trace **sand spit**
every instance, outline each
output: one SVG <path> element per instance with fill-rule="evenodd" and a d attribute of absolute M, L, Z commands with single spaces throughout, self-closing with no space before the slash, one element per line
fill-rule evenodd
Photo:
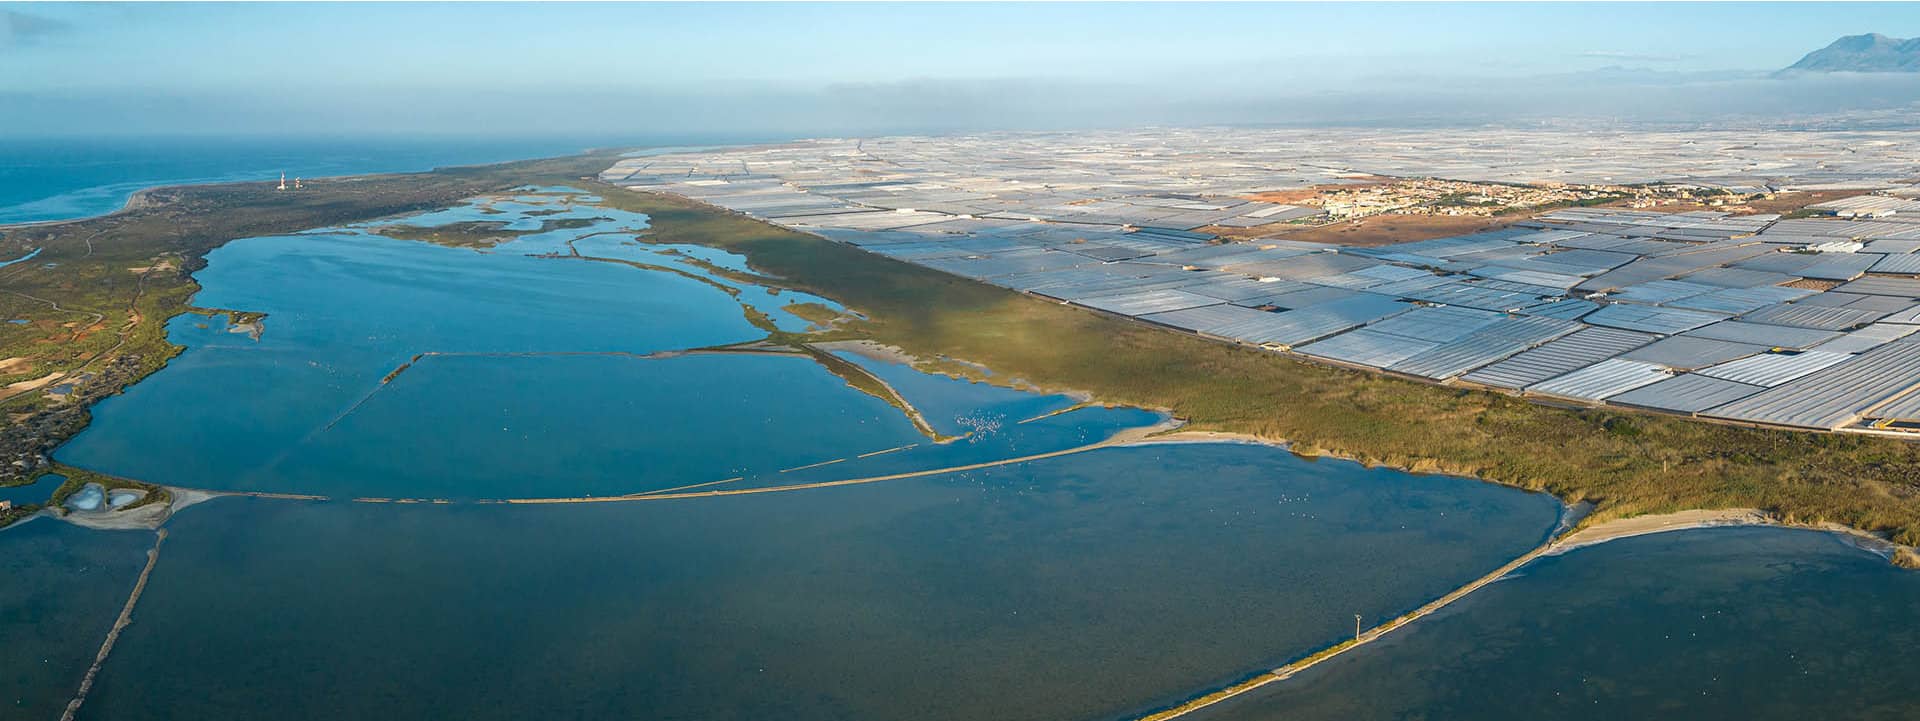
<path fill-rule="evenodd" d="M 1724 526 L 1781 525 L 1763 510 L 1749 508 L 1712 510 L 1691 510 L 1672 513 L 1637 516 L 1612 520 L 1581 528 L 1558 538 L 1546 555 L 1558 555 L 1577 549 L 1619 539 L 1665 532 Z"/>
<path fill-rule="evenodd" d="M 832 351 L 843 351 L 869 359 L 904 364 L 910 367 L 919 362 L 919 358 L 908 354 L 898 348 L 866 340 L 849 340 L 814 343 L 815 347 Z"/>
<path fill-rule="evenodd" d="M 985 377 L 979 378 L 966 376 L 936 367 L 935 362 L 911 354 L 897 347 L 865 339 L 814 343 L 810 345 L 828 350 L 849 352 L 869 359 L 903 364 L 920 372 L 1029 392 L 1066 396 L 1082 403 L 1098 403 L 1091 394 L 1081 390 L 1041 387 L 1020 379 L 993 376 L 991 369 L 984 365 L 962 359 L 945 356 L 938 357 L 937 361 L 957 364 L 976 369 Z"/>
<path fill-rule="evenodd" d="M 1261 445 L 1285 448 L 1289 446 L 1288 442 L 1269 439 L 1251 434 L 1234 432 L 1214 431 L 1181 430 L 1135 441 L 1133 445 L 1177 444 L 1190 443 L 1235 443 Z"/>
<path fill-rule="evenodd" d="M 155 531 L 184 508 L 229 495 L 236 497 L 258 497 L 262 499 L 310 500 L 327 500 L 322 497 L 310 497 L 285 493 L 254 493 L 250 491 L 208 491 L 162 484 L 160 488 L 172 498 L 171 502 L 154 502 L 125 510 L 101 510 L 97 512 L 69 512 L 61 514 L 55 510 L 44 510 L 35 516 L 47 516 L 99 531 Z"/>
<path fill-rule="evenodd" d="M 1151 434 L 1177 427 L 1178 421 L 1167 421 L 1151 426 L 1124 430 L 1103 441 L 1068 449 L 957 466 L 919 470 L 885 475 L 790 485 L 675 493 L 657 492 L 619 496 L 502 499 L 487 502 L 534 505 L 545 504 L 634 502 L 763 494 L 867 484 L 1010 465 L 1077 454 L 1109 447 L 1129 445 Z"/>
<path fill-rule="evenodd" d="M 1558 555 L 1580 548 L 1619 539 L 1655 533 L 1727 526 L 1768 526 L 1835 533 L 1854 546 L 1897 562 L 1902 556 L 1920 557 L 1920 549 L 1895 543 L 1880 535 L 1837 523 L 1785 523 L 1765 510 L 1752 508 L 1696 509 L 1660 514 L 1650 514 L 1610 520 L 1583 526 L 1578 523 L 1592 508 L 1574 511 L 1585 502 L 1568 505 L 1569 514 L 1563 514 L 1563 524 L 1571 523 L 1573 529 L 1569 532 L 1563 527 L 1550 545 L 1541 555 Z M 1129 445 L 1192 443 L 1248 443 L 1294 450 L 1289 442 L 1238 432 L 1179 430 L 1140 439 Z M 1417 473 L 1431 472 L 1421 468 L 1395 467 L 1399 470 Z M 1362 462 L 1335 453 L 1331 457 Z M 1475 480 L 1483 480 L 1473 476 L 1459 476 Z"/>
<path fill-rule="evenodd" d="M 125 510 L 112 510 L 85 512 L 79 511 L 69 512 L 58 517 L 74 525 L 99 530 L 155 530 L 170 517 L 172 510 L 171 504 L 153 503 Z"/>
<path fill-rule="evenodd" d="M 1607 521 L 1574 531 L 1557 539 L 1552 550 L 1544 555 L 1556 555 L 1581 548 L 1620 539 L 1657 533 L 1716 527 L 1741 526 L 1769 526 L 1787 529 L 1832 533 L 1849 544 L 1907 567 L 1898 560 L 1914 553 L 1916 548 L 1895 543 L 1881 536 L 1837 523 L 1786 523 L 1762 509 L 1738 508 L 1711 510 L 1692 510 L 1661 514 L 1653 514 Z"/>
<path fill-rule="evenodd" d="M 934 428 L 918 408 L 892 385 L 867 369 L 833 355 L 823 344 L 812 344 L 800 343 L 795 347 L 829 372 L 841 377 L 853 390 L 878 397 L 901 412 L 918 431 L 936 445 L 950 444 L 971 436 L 971 432 L 955 436 L 947 435 Z M 873 384 L 882 392 L 877 393 L 870 389 L 861 387 L 855 380 L 855 375 Z"/>

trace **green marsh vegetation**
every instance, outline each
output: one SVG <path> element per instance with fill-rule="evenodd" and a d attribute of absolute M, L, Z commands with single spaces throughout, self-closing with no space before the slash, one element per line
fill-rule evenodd
<path fill-rule="evenodd" d="M 838 300 L 865 317 L 838 327 L 834 337 L 864 336 L 924 358 L 951 357 L 984 364 L 1000 378 L 1018 378 L 1042 387 L 1089 392 L 1102 401 L 1169 409 L 1198 430 L 1244 433 L 1291 442 L 1300 452 L 1333 454 L 1425 472 L 1458 473 L 1597 504 L 1584 522 L 1701 508 L 1760 507 L 1791 523 L 1833 522 L 1884 533 L 1902 544 L 1920 543 L 1920 447 L 1896 439 L 1749 428 L 1613 410 L 1548 407 L 1495 393 L 1430 385 L 1364 372 L 1318 366 L 1257 349 L 1225 344 L 1075 308 L 930 270 L 678 198 L 632 192 L 592 183 L 611 206 L 650 215 L 649 241 L 698 244 L 736 252 L 789 287 Z"/>
<path fill-rule="evenodd" d="M 391 238 L 426 242 L 455 247 L 486 249 L 524 236 L 564 229 L 576 229 L 590 226 L 599 219 L 579 218 L 544 219 L 539 228 L 527 230 L 509 229 L 507 223 L 498 221 L 463 221 L 430 227 L 397 224 L 380 226 L 373 229 L 380 234 Z"/>
<path fill-rule="evenodd" d="M 0 324 L 0 359 L 19 358 L 0 379 L 12 382 L 53 373 L 94 373 L 77 400 L 54 404 L 37 391 L 0 399 L 8 416 L 1 451 L 43 453 L 84 425 L 86 403 L 136 381 L 179 351 L 165 339 L 164 320 L 187 309 L 204 253 L 233 238 L 293 232 L 434 209 L 531 183 L 567 184 L 604 195 L 606 205 L 652 216 L 644 241 L 709 246 L 745 255 L 758 271 L 778 277 L 777 284 L 836 299 L 859 314 L 812 339 L 870 338 L 927 359 L 963 359 L 992 369 L 997 379 L 1090 393 L 1102 401 L 1169 409 L 1198 430 L 1247 433 L 1290 442 L 1300 452 L 1333 454 L 1421 471 L 1460 473 L 1598 504 L 1586 522 L 1696 508 L 1757 507 L 1794 522 L 1830 521 L 1885 533 L 1905 545 L 1920 540 L 1920 448 L 1894 439 L 1744 428 L 1611 410 L 1552 408 L 1493 393 L 1427 385 L 1369 373 L 1331 368 L 1088 312 L 904 263 L 674 197 L 636 193 L 586 179 L 614 157 L 601 153 L 549 160 L 316 182 L 300 192 L 282 193 L 267 182 L 170 188 L 143 193 L 127 211 L 89 220 L 7 229 L 6 244 L 45 248 L 34 261 L 0 269 L 0 309 L 26 324 Z M 979 377 L 971 366 L 948 360 L 935 370 Z"/>
<path fill-rule="evenodd" d="M 465 199 L 515 188 L 529 175 L 578 177 L 604 166 L 614 154 L 602 153 L 498 165 L 451 168 L 423 173 L 320 179 L 297 191 L 279 191 L 269 182 L 167 187 L 139 192 L 122 212 L 74 221 L 0 228 L 0 248 L 40 249 L 35 259 L 0 268 L 0 320 L 0 342 L 0 482 L 15 482 L 50 470 L 45 455 L 88 423 L 88 406 L 163 367 L 181 349 L 166 340 L 166 320 L 193 309 L 189 302 L 198 287 L 190 274 L 205 265 L 204 254 L 232 239 L 297 232 L 447 207 Z M 64 400 L 49 397 L 46 388 L 69 385 L 72 391 Z M 259 319 L 243 310 L 230 316 L 237 323 Z"/>

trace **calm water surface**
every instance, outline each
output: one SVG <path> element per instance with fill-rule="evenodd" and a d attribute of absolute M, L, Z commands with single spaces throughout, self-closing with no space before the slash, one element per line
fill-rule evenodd
<path fill-rule="evenodd" d="M 270 180 L 285 172 L 288 178 L 428 170 L 432 168 L 574 154 L 592 148 L 637 143 L 635 138 L 512 138 L 457 140 L 414 138 L 88 138 L 0 139 L 0 224 L 69 219 L 117 211 L 134 191 L 155 185 Z M 673 139 L 655 139 L 650 144 L 677 142 Z"/>
<path fill-rule="evenodd" d="M 1552 499 L 1477 482 L 1308 460 L 1260 446 L 1175 444 L 1113 448 L 968 472 L 740 496 L 535 506 L 461 503 L 434 506 L 223 498 L 181 512 L 139 609 L 81 715 L 93 719 L 274 718 L 1102 719 L 1165 705 L 1300 656 L 1413 608 L 1539 544 L 1558 516 Z M 614 495 L 712 482 L 717 490 L 786 486 L 934 470 L 1076 448 L 1163 420 L 1142 409 L 1071 408 L 1073 398 L 1004 390 L 846 354 L 889 383 L 957 442 L 933 444 L 894 409 L 803 358 L 670 352 L 760 339 L 740 304 L 765 310 L 783 330 L 806 327 L 789 305 L 832 301 L 734 280 L 705 266 L 747 270 L 736 255 L 635 242 L 646 221 L 564 188 L 532 188 L 407 220 L 417 226 L 489 220 L 523 235 L 486 252 L 386 239 L 377 224 L 234 242 L 210 255 L 197 305 L 268 313 L 259 336 L 220 317 L 181 316 L 168 329 L 187 350 L 166 369 L 97 407 L 91 427 L 56 454 L 68 463 L 151 481 L 203 488 L 453 499 Z M 1497 718 L 1517 700 L 1555 717 L 1729 716 L 1732 709 L 1815 709 L 1846 693 L 1864 710 L 1910 711 L 1885 672 L 1912 641 L 1920 583 L 1822 535 L 1726 531 L 1637 539 L 1543 561 L 1397 638 L 1222 711 L 1231 718 Z M 39 520 L 0 534 L 1 688 L 29 718 L 57 716 L 133 582 L 151 534 L 95 532 Z"/>
<path fill-rule="evenodd" d="M 0 719 L 58 719 L 130 593 L 155 538 L 151 532 L 133 531 L 104 532 L 85 529 L 54 520 L 38 519 L 0 530 Z"/>
<path fill-rule="evenodd" d="M 1073 448 L 1162 420 L 1136 409 L 1091 409 L 1025 424 L 1019 422 L 1071 402 L 920 374 L 900 366 L 875 369 L 927 404 L 938 427 L 951 434 L 972 433 L 961 443 L 936 444 L 919 434 L 903 414 L 806 359 L 740 355 L 651 357 L 647 354 L 744 342 L 766 335 L 745 320 L 742 302 L 768 312 L 782 328 L 797 330 L 807 322 L 783 309 L 800 302 L 839 307 L 819 297 L 724 278 L 688 258 L 742 270 L 738 257 L 684 246 L 649 246 L 634 241 L 646 217 L 592 205 L 597 199 L 559 188 L 540 188 L 405 219 L 404 224 L 430 226 L 483 219 L 535 231 L 485 252 L 394 240 L 375 234 L 383 225 L 238 241 L 211 253 L 196 305 L 267 313 L 259 338 L 214 316 L 182 315 L 171 325 L 172 338 L 189 349 L 161 373 L 96 407 L 94 424 L 57 453 L 66 462 L 154 482 L 201 488 L 375 497 L 496 498 L 606 496 L 726 481 L 733 487 L 795 484 L 963 465 Z M 580 228 L 541 229 L 558 218 L 589 221 Z"/>
<path fill-rule="evenodd" d="M 1341 658 L 1200 717 L 1213 721 L 1421 719 L 1496 720 L 1520 717 L 1562 719 L 1910 719 L 1920 715 L 1920 696 L 1914 692 L 1912 650 L 1920 645 L 1920 574 L 1899 569 L 1826 533 L 1777 529 L 1711 529 L 1627 539 L 1546 558 L 1381 644 Z"/>
<path fill-rule="evenodd" d="M 24 485 L 0 487 L 0 500 L 10 501 L 18 505 L 41 504 L 47 502 L 66 479 L 59 474 L 47 473 L 41 475 L 32 482 Z"/>
<path fill-rule="evenodd" d="M 1353 613 L 1378 621 L 1403 611 L 1537 544 L 1556 517 L 1557 505 L 1544 497 L 1472 482 L 1305 461 L 1260 446 L 1174 445 L 1113 449 L 978 472 L 838 488 L 739 497 L 559 506 L 406 506 L 220 499 L 175 517 L 166 552 L 139 610 L 147 622 L 128 629 L 83 716 L 101 719 L 248 718 L 269 707 L 281 718 L 1073 719 L 1111 716 L 1303 653 L 1350 632 Z"/>

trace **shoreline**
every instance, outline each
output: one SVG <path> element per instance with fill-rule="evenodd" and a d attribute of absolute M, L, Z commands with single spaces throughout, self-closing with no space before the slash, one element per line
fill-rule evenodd
<path fill-rule="evenodd" d="M 1473 473 L 1449 470 L 1446 463 L 1438 459 L 1422 458 L 1407 464 L 1384 463 L 1362 459 L 1338 449 L 1302 448 L 1287 440 L 1239 432 L 1175 428 L 1128 440 L 1125 444 L 1201 442 L 1234 442 L 1274 446 L 1304 457 L 1329 457 L 1352 461 L 1370 468 L 1390 468 L 1412 473 L 1442 474 L 1552 495 L 1551 491 L 1531 489 L 1520 485 L 1489 479 Z M 868 338 L 858 340 L 830 341 L 828 345 L 878 359 L 901 362 L 920 371 L 955 377 L 963 377 L 938 367 L 944 363 L 983 367 L 978 364 L 956 357 L 941 357 L 935 360 L 924 359 L 878 339 Z M 966 380 L 1031 392 L 1055 393 L 1098 404 L 1097 395 L 1080 389 L 1055 387 L 1002 375 L 990 371 Z M 1890 557 L 1903 553 L 1914 553 L 1913 547 L 1896 545 L 1868 531 L 1831 523 L 1805 527 L 1842 532 L 1880 550 L 1874 551 Z M 153 186 L 134 192 L 124 206 L 108 216 L 141 209 L 153 193 L 164 189 L 232 185 L 237 183 L 190 183 Z M 1591 528 L 1614 528 L 1610 524 L 1647 517 L 1638 516 L 1625 519 L 1611 519 L 1592 526 L 1576 525 L 1570 532 L 1584 539 L 1596 538 Z M 1725 513 L 1725 509 L 1693 509 L 1681 513 L 1694 513 L 1695 524 L 1704 516 L 1719 524 L 1730 523 L 1729 519 L 1713 515 Z M 426 173 L 435 171 L 332 176 L 335 180 Z M 84 222 L 106 215 L 31 224 L 42 225 Z M 1143 410 L 1156 411 L 1179 419 L 1178 412 L 1171 408 L 1142 406 Z M 452 167 L 490 167 L 518 161 L 504 162 Z M 1581 499 L 1562 499 L 1562 503 L 1578 503 Z M 701 205 L 707 209 L 729 214 L 725 211 Z M 23 227 L 15 223 L 0 228 Z"/>
<path fill-rule="evenodd" d="M 1533 489 L 1468 473 L 1448 471 L 1440 459 L 1422 458 L 1410 465 L 1367 461 L 1341 451 L 1317 448 L 1301 450 L 1291 441 L 1244 432 L 1190 429 L 1174 408 L 1142 408 L 1165 414 L 1177 424 L 1115 445 L 1119 447 L 1191 443 L 1238 443 L 1273 447 L 1303 458 L 1329 458 L 1357 463 L 1367 468 L 1385 468 L 1409 473 L 1444 475 L 1551 496 L 1563 506 L 1562 518 L 1540 555 L 1557 555 L 1583 547 L 1640 535 L 1721 526 L 1767 526 L 1830 532 L 1902 569 L 1920 570 L 1920 547 L 1898 544 L 1871 531 L 1834 522 L 1792 524 L 1779 521 L 1765 510 L 1750 508 L 1694 509 L 1609 519 L 1585 526 L 1597 504 L 1587 499 L 1566 499 L 1544 489 Z M 848 350 L 878 360 L 900 362 L 920 372 L 953 376 L 935 368 L 936 363 L 874 338 L 833 341 Z M 1019 384 L 989 372 L 984 377 L 966 379 L 1026 392 L 1067 395 L 1087 403 L 1102 403 L 1095 394 L 1084 390 L 1050 387 L 1021 380 Z M 943 356 L 943 360 L 989 369 L 985 364 Z M 1561 546 L 1576 535 L 1582 539 L 1572 546 Z M 804 231 L 795 231 L 830 242 L 836 241 Z M 733 211 L 700 204 L 728 215 Z"/>
<path fill-rule="evenodd" d="M 129 193 L 127 199 L 114 209 L 101 213 L 63 218 L 7 223 L 0 223 L 0 232 L 29 228 L 41 228 L 103 219 L 125 214 L 143 208 L 147 198 L 154 192 L 174 188 L 183 188 L 238 184 L 270 181 L 254 181 L 187 180 L 183 181 L 159 181 L 154 184 L 141 187 Z M 96 189 L 108 186 L 95 186 L 88 188 L 82 188 L 67 193 Z M 335 176 L 327 179 L 336 179 L 356 176 Z"/>
<path fill-rule="evenodd" d="M 1561 555 L 1569 552 L 1618 540 L 1662 533 L 1720 527 L 1787 526 L 1776 521 L 1763 510 L 1751 508 L 1713 509 L 1690 510 L 1615 519 L 1572 530 L 1561 535 L 1543 556 Z"/>
<path fill-rule="evenodd" d="M 1777 520 L 1764 510 L 1748 508 L 1690 510 L 1616 518 L 1585 525 L 1577 521 L 1572 528 L 1554 527 L 1543 547 L 1509 561 L 1500 571 L 1430 602 L 1441 605 L 1454 602 L 1523 568 L 1542 556 L 1554 556 L 1620 539 L 1667 532 L 1719 527 L 1775 526 L 1790 529 L 1824 531 L 1836 534 L 1863 550 L 1897 561 L 1902 551 L 1912 552 L 1913 547 L 1892 543 L 1864 531 L 1836 524 L 1792 524 Z M 1444 475 L 1554 496 L 1548 491 L 1530 489 L 1468 474 L 1450 473 L 1436 469 L 1420 470 L 1424 463 L 1414 463 L 1412 468 L 1366 461 L 1314 448 L 1307 452 L 1297 451 L 1290 442 L 1249 433 L 1183 429 L 1176 418 L 1168 423 L 1139 429 L 1138 437 L 1123 438 L 1125 432 L 1106 441 L 1115 447 L 1185 444 L 1244 444 L 1268 446 L 1307 458 L 1325 457 L 1353 462 L 1367 468 L 1387 468 L 1412 473 Z M 152 527 L 162 526 L 174 512 L 214 497 L 231 495 L 265 497 L 283 497 L 245 492 L 212 492 L 167 486 L 175 501 L 168 505 Z M 797 487 L 667 494 L 659 498 L 666 499 L 762 493 L 815 487 L 811 484 Z M 908 366 L 919 370 L 918 363 L 932 364 L 888 346 L 865 340 L 846 342 L 881 347 L 898 354 Z M 1398 620 L 1369 633 L 1368 641 L 1419 621 L 1416 617 Z M 574 499 L 529 499 L 502 501 L 506 503 L 587 502 Z M 839 481 L 831 485 L 889 480 L 897 476 Z M 1286 680 L 1293 672 L 1304 669 L 1290 664 L 1292 670 L 1262 683 Z M 950 472 L 950 469 L 934 469 L 916 475 Z M 1005 385 L 997 380 L 968 379 L 995 385 Z M 1875 551 L 1874 542 L 1885 545 L 1886 553 Z M 1317 664 L 1326 650 L 1309 657 Z M 636 499 L 609 497 L 600 502 Z M 1051 392 L 1028 386 L 1029 392 Z M 1555 496 L 1566 507 L 1572 507 L 1565 499 Z M 1349 649 L 1335 646 L 1335 654 Z M 127 207 L 116 213 L 132 209 L 132 198 Z M 1148 409 L 1170 414 L 1169 409 Z M 126 610 L 130 614 L 133 603 L 130 599 Z M 1081 397 L 1085 393 L 1061 392 Z M 1032 459 L 1015 459 L 1005 462 L 1019 462 Z M 89 525 L 63 517 L 79 525 Z M 965 364 L 958 359 L 943 359 Z M 48 221 L 58 223 L 75 221 Z"/>
<path fill-rule="evenodd" d="M 141 184 L 117 207 L 101 213 L 40 220 L 0 222 L 0 232 L 28 228 L 36 228 L 103 219 L 140 209 L 146 197 L 155 192 L 167 189 L 276 182 L 271 177 L 258 180 L 207 178 L 188 178 L 165 180 L 134 180 L 123 183 L 111 183 L 71 189 L 58 194 L 15 205 L 36 203 L 68 195 L 121 185 Z M 424 174 L 456 169 L 479 168 L 522 162 L 559 159 L 619 149 L 620 157 L 634 157 L 630 154 L 650 151 L 681 152 L 683 148 L 721 148 L 787 144 L 793 140 L 765 143 L 744 143 L 710 146 L 662 145 L 621 146 L 615 145 L 582 147 L 575 152 L 557 155 L 539 155 L 519 156 L 491 161 L 434 165 L 426 168 L 366 171 L 333 175 L 302 176 L 305 181 L 337 181 L 384 176 Z"/>
<path fill-rule="evenodd" d="M 1573 531 L 1556 531 L 1556 536 L 1498 568 L 1427 603 L 1413 611 L 1360 633 L 1353 639 L 1334 644 L 1276 668 L 1261 671 L 1232 684 L 1200 692 L 1182 703 L 1130 718 L 1134 721 L 1169 721 L 1189 715 L 1275 683 L 1283 683 L 1314 666 L 1412 626 L 1448 606 L 1521 571 L 1538 560 L 1623 539 L 1677 531 L 1740 527 L 1771 527 L 1783 530 L 1825 532 L 1864 552 L 1883 557 L 1895 567 L 1912 570 L 1912 549 L 1840 524 L 1789 524 L 1755 508 L 1693 510 L 1631 517 L 1602 522 Z M 1175 433 L 1169 435 L 1190 435 L 1167 443 L 1204 443 L 1207 432 Z M 1260 442 L 1229 438 L 1218 442 Z M 1571 513 L 1578 507 L 1570 504 L 1564 507 Z M 1143 441 L 1138 445 L 1150 445 L 1156 441 Z"/>
<path fill-rule="evenodd" d="M 1626 410 L 1617 421 L 1606 408 L 1570 408 L 1574 425 L 1560 432 L 1586 445 L 1568 457 L 1538 440 L 1431 442 L 1423 428 L 1404 419 L 1360 417 L 1383 422 L 1382 434 L 1301 425 L 1316 420 L 1340 421 L 1356 411 L 1330 403 L 1324 391 L 1341 388 L 1389 407 L 1399 401 L 1385 383 L 1406 380 L 1376 373 L 1349 386 L 1338 377 L 1353 369 L 1306 362 L 1307 371 L 1268 370 L 1226 343 L 1199 347 L 1145 336 L 1152 323 L 1113 327 L 1035 306 L 993 311 L 1009 322 L 1035 318 L 1061 323 L 1061 346 L 1031 340 L 1047 332 L 1031 328 L 998 347 L 992 334 L 968 326 L 916 320 L 917 303 L 996 303 L 1027 295 L 895 259 L 800 228 L 790 228 L 657 188 L 624 188 L 604 181 L 588 185 L 625 209 L 661 216 L 655 231 L 667 237 L 745 255 L 756 269 L 791 279 L 883 321 L 872 339 L 920 354 L 932 368 L 947 367 L 946 358 L 984 360 L 1000 375 L 981 378 L 996 385 L 1018 387 L 1023 380 L 1049 393 L 1061 388 L 1101 388 L 1140 406 L 1189 416 L 1197 427 L 1266 432 L 1304 439 L 1294 446 L 1301 455 L 1348 457 L 1369 466 L 1454 475 L 1554 494 L 1569 501 L 1596 500 L 1599 520 L 1620 514 L 1727 505 L 1760 506 L 1784 517 L 1833 519 L 1920 546 L 1910 506 L 1920 506 L 1899 491 L 1898 478 L 1874 472 L 1866 449 L 1830 454 L 1810 450 L 1796 438 L 1774 442 L 1770 434 L 1816 435 L 1820 432 L 1756 428 Z M 1091 332 L 1121 333 L 1165 353 L 1185 353 L 1193 362 L 1215 364 L 1234 375 L 1220 378 L 1229 387 L 1271 377 L 1276 381 L 1227 398 L 1198 378 L 1140 380 L 1109 376 L 1124 363 L 1136 371 L 1165 360 L 1136 353 L 1104 367 Z M 1508 430 L 1532 422 L 1561 421 L 1554 406 L 1519 398 L 1462 387 L 1413 414 L 1441 418 L 1448 413 L 1478 413 Z M 1705 457 L 1729 466 L 1725 473 L 1622 460 L 1620 473 L 1600 473 L 1603 449 L 1619 450 L 1611 458 L 1634 458 L 1627 435 L 1650 435 L 1660 455 L 1686 454 L 1684 443 L 1704 444 Z M 927 290 L 903 302 L 893 294 L 868 292 L 852 284 L 848 267 L 872 277 L 923 278 Z M 1262 420 L 1247 398 L 1259 397 L 1283 407 L 1288 401 L 1264 389 L 1301 384 L 1300 410 L 1276 411 L 1272 421 Z M 1733 451 L 1745 445 L 1790 448 L 1785 459 Z M 1783 475 L 1778 467 L 1790 461 L 1813 464 L 1811 475 Z M 1903 460 L 1920 454 L 1901 442 L 1885 452 Z M 1213 440 L 1273 441 L 1220 433 Z M 1724 492 L 1728 482 L 1742 483 L 1742 492 Z M 1801 497 L 1767 492 L 1778 489 L 1804 492 Z M 883 323 L 900 319 L 896 333 Z M 1421 389 L 1408 402 L 1427 400 Z M 1095 311 L 1088 315 L 1113 321 L 1110 315 Z M 1064 304 L 1038 299 L 1048 308 Z"/>
<path fill-rule="evenodd" d="M 1581 513 L 1571 527 L 1557 527 L 1541 556 L 1554 556 L 1616 540 L 1660 533 L 1708 528 L 1769 526 L 1777 528 L 1831 533 L 1863 551 L 1879 556 L 1900 568 L 1920 570 L 1910 558 L 1920 561 L 1920 548 L 1899 544 L 1872 532 L 1833 522 L 1793 523 L 1783 521 L 1763 508 L 1738 507 L 1713 509 L 1694 509 L 1611 518 L 1583 526 L 1587 513 Z M 1528 489 L 1470 475 L 1374 463 L 1331 452 L 1303 453 L 1293 448 L 1290 442 L 1247 433 L 1224 431 L 1186 430 L 1176 428 L 1124 444 L 1128 446 L 1144 446 L 1162 444 L 1233 443 L 1269 446 L 1300 456 L 1314 458 L 1324 457 L 1356 463 L 1369 468 L 1387 468 L 1409 473 L 1436 474 L 1553 496 L 1549 491 Z M 1587 501 L 1570 501 L 1554 496 L 1563 506 L 1563 520 Z"/>

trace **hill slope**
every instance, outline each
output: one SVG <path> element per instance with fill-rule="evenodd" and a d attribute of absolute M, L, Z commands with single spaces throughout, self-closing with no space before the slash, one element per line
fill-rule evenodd
<path fill-rule="evenodd" d="M 1843 37 L 1824 48 L 1811 52 L 1782 72 L 1920 72 L 1920 38 L 1910 39 L 1894 38 L 1876 33 Z"/>

